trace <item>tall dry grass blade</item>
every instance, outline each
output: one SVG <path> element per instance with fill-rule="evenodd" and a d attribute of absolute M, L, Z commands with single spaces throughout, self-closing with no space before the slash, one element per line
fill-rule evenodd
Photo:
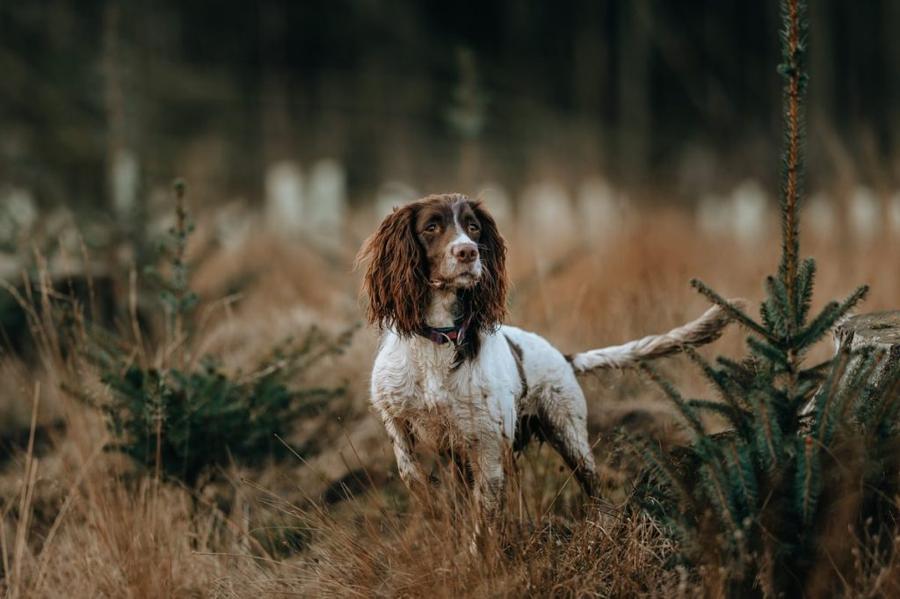
<path fill-rule="evenodd" d="M 6 541 L 6 528 L 5 526 L 6 510 L 0 515 L 0 558 L 2 558 L 2 562 L 4 577 L 8 577 L 10 570 L 9 554 Z M 0 589 L 4 588 L 2 585 Z M 7 588 L 8 586 L 8 580 L 7 582 Z"/>
<path fill-rule="evenodd" d="M 25 462 L 24 485 L 20 492 L 19 516 L 14 544 L 13 559 L 13 569 L 9 595 L 11 599 L 15 599 L 20 596 L 22 585 L 22 569 L 25 557 L 35 481 L 36 481 L 37 461 L 34 457 L 34 443 L 37 417 L 40 394 L 40 382 L 36 382 L 34 387 L 33 404 Z"/>
<path fill-rule="evenodd" d="M 94 461 L 103 451 L 103 444 L 97 444 L 80 469 L 75 479 L 68 489 L 63 504 L 54 519 L 43 542 L 38 559 L 38 565 L 32 590 L 34 595 L 40 596 L 46 576 L 50 555 L 50 550 L 53 546 L 53 542 L 77 495 L 76 491 L 81 485 Z"/>
<path fill-rule="evenodd" d="M 99 314 L 97 307 L 93 272 L 89 258 L 89 254 L 83 236 L 79 233 L 78 238 L 81 255 L 84 266 L 84 275 L 86 280 L 88 291 L 88 300 L 89 316 L 91 321 L 97 321 Z"/>
<path fill-rule="evenodd" d="M 384 507 L 383 503 L 380 496 L 377 491 L 377 487 L 366 464 L 362 459 L 351 438 L 342 419 L 339 419 L 342 433 L 351 449 L 357 461 L 361 466 L 369 484 L 368 492 L 378 503 L 380 507 Z M 341 459 L 350 474 L 350 466 L 344 458 L 341 452 Z"/>
<path fill-rule="evenodd" d="M 42 323 L 42 329 L 49 342 L 48 348 L 52 351 L 52 355 L 57 364 L 63 364 L 62 346 L 60 340 L 58 327 L 53 316 L 51 297 L 54 294 L 52 280 L 50 276 L 46 259 L 36 248 L 34 252 L 38 275 Z"/>
<path fill-rule="evenodd" d="M 142 367 L 147 367 L 148 363 L 145 351 L 143 338 L 138 317 L 138 306 L 137 275 L 136 270 L 133 265 L 129 272 L 129 288 L 128 297 L 129 319 L 135 346 L 140 357 Z"/>

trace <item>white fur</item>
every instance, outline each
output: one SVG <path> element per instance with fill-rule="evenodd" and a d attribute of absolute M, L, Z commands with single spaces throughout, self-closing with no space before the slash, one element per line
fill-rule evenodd
<path fill-rule="evenodd" d="M 457 236 L 449 243 L 448 250 L 444 255 L 444 263 L 442 268 L 442 272 L 454 275 L 464 269 L 468 269 L 472 276 L 476 279 L 482 275 L 482 263 L 480 254 L 471 266 L 461 265 L 455 256 L 454 251 L 461 246 L 469 246 L 474 249 L 477 249 L 477 245 L 471 238 L 462 228 L 459 222 L 459 217 L 458 212 L 454 209 L 453 216 L 454 228 Z M 436 326 L 448 326 L 452 325 L 452 319 L 449 325 L 433 325 Z"/>
<path fill-rule="evenodd" d="M 420 336 L 402 338 L 389 330 L 385 335 L 373 368 L 371 397 L 392 440 L 401 478 L 412 488 L 426 479 L 414 455 L 414 444 L 421 444 L 434 451 L 452 453 L 465 458 L 472 467 L 476 493 L 484 507 L 492 509 L 497 506 L 504 479 L 503 458 L 513 443 L 520 417 L 529 415 L 540 416 L 555 433 L 555 439 L 551 441 L 570 463 L 584 470 L 581 474 L 593 480 L 594 464 L 587 438 L 585 398 L 570 365 L 562 354 L 541 337 L 511 326 L 502 326 L 496 332 L 482 333 L 482 345 L 477 357 L 453 369 L 455 349 L 451 343 L 440 345 Z M 453 296 L 436 292 L 429 321 L 432 326 L 447 326 Z M 524 389 L 511 342 L 521 349 L 525 379 Z"/>

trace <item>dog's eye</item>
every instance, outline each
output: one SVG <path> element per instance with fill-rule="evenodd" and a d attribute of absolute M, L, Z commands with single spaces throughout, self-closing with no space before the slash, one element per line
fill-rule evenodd
<path fill-rule="evenodd" d="M 430 223 L 425 227 L 424 231 L 427 233 L 433 233 L 437 232 L 438 228 L 438 224 L 436 223 Z"/>
<path fill-rule="evenodd" d="M 467 228 L 470 233 L 476 233 L 480 231 L 480 228 L 478 224 L 474 223 L 470 223 Z"/>

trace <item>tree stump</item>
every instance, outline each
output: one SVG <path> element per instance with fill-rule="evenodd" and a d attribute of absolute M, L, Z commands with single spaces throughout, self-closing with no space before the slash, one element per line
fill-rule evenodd
<path fill-rule="evenodd" d="M 876 386 L 881 384 L 900 364 L 900 310 L 857 315 L 846 319 L 835 327 L 834 336 L 838 351 L 846 348 L 851 351 L 869 348 L 875 351 L 879 362 L 873 375 L 873 382 Z"/>

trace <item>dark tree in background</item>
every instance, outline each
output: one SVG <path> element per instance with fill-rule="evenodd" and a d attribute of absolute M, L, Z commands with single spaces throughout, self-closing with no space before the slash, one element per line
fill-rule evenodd
<path fill-rule="evenodd" d="M 777 2 L 618 0 L 521 1 L 441 3 L 332 0 L 299 2 L 285 0 L 133 3 L 114 0 L 3 2 L 0 17 L 0 183 L 26 186 L 43 202 L 106 207 L 128 195 L 126 182 L 110 176 L 110 165 L 135 161 L 136 196 L 144 198 L 150 185 L 168 181 L 173 173 L 194 169 L 198 201 L 236 194 L 258 198 L 264 166 L 286 156 L 305 162 L 322 157 L 338 158 L 348 166 L 351 198 L 364 198 L 384 180 L 399 178 L 424 188 L 450 188 L 460 180 L 498 180 L 514 187 L 548 172 L 567 181 L 596 171 L 634 187 L 675 189 L 690 200 L 703 187 L 732 184 L 734 178 L 757 177 L 773 188 L 778 82 L 772 71 L 778 16 Z M 900 53 L 895 38 L 900 9 L 894 0 L 818 0 L 810 7 L 818 42 L 812 50 L 811 117 L 817 133 L 810 141 L 812 179 L 824 186 L 860 179 L 875 187 L 895 184 L 900 118 Z M 459 98 L 479 98 L 478 128 L 460 127 Z M 696 161 L 707 164 L 699 184 L 688 175 Z"/>

